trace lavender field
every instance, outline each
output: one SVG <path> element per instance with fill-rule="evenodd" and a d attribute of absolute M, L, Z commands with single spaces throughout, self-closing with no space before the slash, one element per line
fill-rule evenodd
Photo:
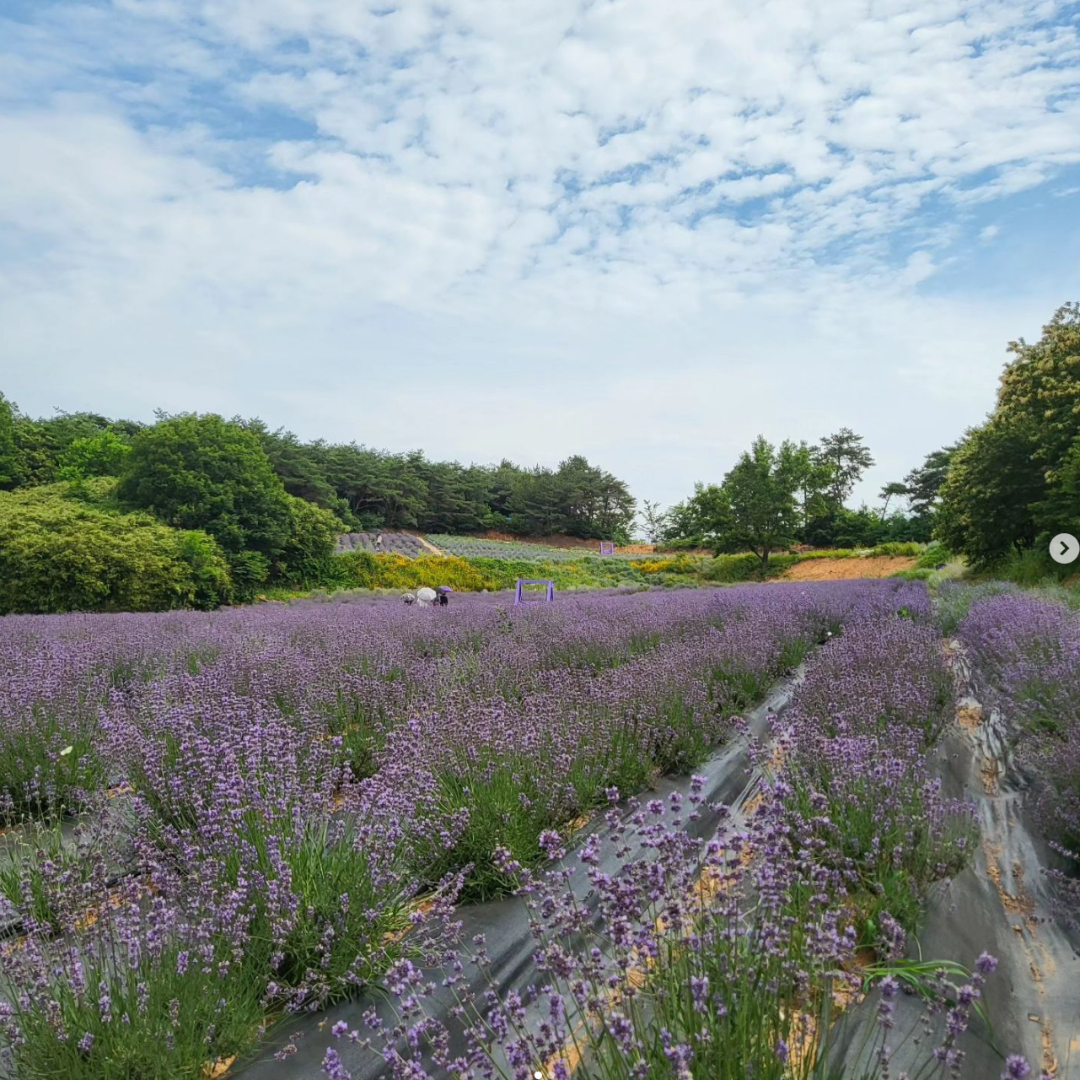
<path fill-rule="evenodd" d="M 720 590 L 575 596 L 521 611 L 497 596 L 460 597 L 449 608 L 407 608 L 394 599 L 151 615 L 12 617 L 0 621 L 0 896 L 0 1071 L 10 1077 L 144 1078 L 250 1076 L 551 1077 L 844 1077 L 960 1074 L 966 1038 L 983 1023 L 982 988 L 997 962 L 990 954 L 911 959 L 929 898 L 969 866 L 980 839 L 976 807 L 944 783 L 939 763 L 955 717 L 955 676 L 930 597 L 921 582 L 878 581 L 748 586 Z M 1076 723 L 1074 618 L 990 621 L 973 605 L 957 636 L 995 679 L 1029 737 L 1020 758 L 1043 763 L 1038 813 L 1065 857 L 1074 834 L 1076 766 L 1060 724 Z M 526 963 L 512 988 L 497 975 L 485 943 L 463 931 L 520 908 Z M 897 995 L 920 1002 L 918 1050 L 894 1032 Z M 844 1042 L 836 1016 L 874 1001 L 864 1037 Z M 999 1046 L 994 1068 L 1008 1078 L 1030 1074 Z M 1056 660 L 1036 686 L 1029 662 L 1052 653 Z M 790 686 L 772 712 L 758 706 L 777 684 Z M 1035 628 L 1009 646 L 1000 629 Z M 1070 902 L 1067 870 L 1058 869 L 1064 906 Z"/>

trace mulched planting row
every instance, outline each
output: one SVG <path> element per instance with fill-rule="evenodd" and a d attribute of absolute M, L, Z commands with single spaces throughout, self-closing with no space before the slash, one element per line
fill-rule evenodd
<path fill-rule="evenodd" d="M 24 1076 L 195 1076 L 226 1069 L 275 1015 L 319 1007 L 355 993 L 439 927 L 440 907 L 415 902 L 439 887 L 465 900 L 498 895 L 513 884 L 493 852 L 502 843 L 527 867 L 544 859 L 542 838 L 606 802 L 609 787 L 630 791 L 697 764 L 730 730 L 732 717 L 828 632 L 863 594 L 855 587 L 826 589 L 565 598 L 546 612 L 515 613 L 493 598 L 475 597 L 446 611 L 410 611 L 394 601 L 147 616 L 76 616 L 8 619 L 0 627 L 1 810 L 10 825 L 34 816 L 50 829 L 67 814 L 88 813 L 118 780 L 130 787 L 131 824 L 79 850 L 42 843 L 7 889 L 8 913 L 31 931 L 2 950 L 0 969 L 10 1008 L 1 1030 L 9 1066 Z M 119 850 L 133 858 L 137 874 L 117 883 L 114 870 Z"/>
<path fill-rule="evenodd" d="M 78 851 L 46 845 L 0 888 L 26 933 L 0 946 L 4 1067 L 11 1075 L 109 1077 L 219 1076 L 248 1067 L 255 1076 L 484 1076 L 713 1076 L 810 1077 L 813 1059 L 846 1062 L 840 1076 L 952 1075 L 969 1055 L 975 1075 L 1027 1076 L 1014 1051 L 1035 1059 L 1029 1030 L 996 1002 L 995 947 L 1010 985 L 1017 959 L 974 919 L 966 934 L 942 915 L 974 874 L 1008 906 L 1014 871 L 979 847 L 977 824 L 1008 852 L 1027 843 L 996 805 L 968 799 L 965 784 L 985 773 L 957 744 L 994 724 L 955 728 L 953 680 L 925 588 L 914 582 L 742 587 L 720 592 L 587 596 L 520 613 L 493 597 L 474 597 L 446 611 L 405 609 L 393 600 L 170 616 L 19 618 L 0 622 L 0 784 L 8 827 L 68 831 L 64 815 L 92 816 L 110 795 L 114 821 Z M 785 709 L 786 684 L 768 706 L 739 717 L 819 642 Z M 944 972 L 911 964 L 919 934 L 933 935 Z M 984 1001 L 994 1003 L 996 1049 L 972 1043 Z M 1056 916 L 1068 884 L 1054 877 L 1034 918 Z M 137 873 L 118 882 L 113 871 L 120 850 Z M 917 1041 L 892 1034 L 910 1021 L 924 1032 Z"/>

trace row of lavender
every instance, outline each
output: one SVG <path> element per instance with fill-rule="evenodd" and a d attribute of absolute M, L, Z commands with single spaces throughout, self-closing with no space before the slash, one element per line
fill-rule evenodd
<path fill-rule="evenodd" d="M 11 618 L 0 623 L 0 810 L 10 828 L 0 881 L 15 936 L 0 955 L 5 1069 L 23 1077 L 193 1077 L 221 1070 L 284 1011 L 317 1008 L 364 985 L 424 942 L 422 893 L 450 889 L 467 899 L 497 894 L 514 879 L 505 859 L 533 866 L 552 835 L 620 790 L 638 790 L 660 771 L 690 769 L 725 735 L 733 716 L 853 613 L 896 610 L 911 586 L 842 584 L 569 599 L 550 609 L 511 612 L 493 598 L 476 597 L 445 610 L 405 610 L 393 603 L 314 605 L 200 614 Z"/>
<path fill-rule="evenodd" d="M 953 959 L 929 963 L 904 960 L 906 936 L 917 928 L 928 886 L 958 871 L 971 853 L 976 833 L 971 807 L 945 800 L 928 760 L 954 710 L 952 680 L 925 590 L 887 585 L 863 592 L 845 620 L 844 633 L 815 655 L 788 711 L 774 725 L 774 738 L 757 752 L 771 775 L 756 810 L 724 822 L 716 835 L 697 840 L 688 826 L 703 814 L 700 783 L 687 796 L 643 803 L 630 818 L 613 807 L 605 830 L 569 856 L 556 833 L 541 838 L 554 868 L 535 873 L 502 850 L 503 871 L 515 875 L 530 911 L 538 979 L 525 993 L 497 994 L 482 938 L 459 943 L 428 970 L 405 958 L 394 965 L 386 982 L 398 1003 L 395 1022 L 372 1008 L 361 1027 L 335 1023 L 323 1070 L 333 1080 L 347 1080 L 369 1054 L 380 1055 L 388 1075 L 405 1080 L 490 1077 L 601 1080 L 710 1077 L 719 1080 L 960 1076 L 964 1068 L 963 1039 L 996 961 L 984 953 L 970 974 Z M 835 1014 L 875 981 L 879 998 L 876 1024 L 852 1043 Z M 896 1003 L 902 987 L 924 996 L 925 1009 L 912 1032 L 896 1030 Z M 1002 1060 L 1003 1080 L 1029 1076 L 1027 1061 L 1015 1056 Z M 458 998 L 449 1014 L 438 1005 L 448 986 Z"/>
<path fill-rule="evenodd" d="M 1060 598 L 998 586 L 957 594 L 956 602 L 971 606 L 955 630 L 1017 732 L 1019 761 L 1033 784 L 1032 805 L 1039 823 L 1063 864 L 1052 872 L 1058 880 L 1067 920 L 1080 927 L 1080 763 L 1080 616 Z"/>

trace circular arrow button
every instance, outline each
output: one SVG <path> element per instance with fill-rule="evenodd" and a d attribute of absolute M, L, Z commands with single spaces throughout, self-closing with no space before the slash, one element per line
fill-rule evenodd
<path fill-rule="evenodd" d="M 1062 533 L 1053 537 L 1049 546 L 1050 556 L 1060 564 L 1069 564 L 1076 560 L 1080 552 L 1080 543 L 1075 536 L 1067 533 Z"/>

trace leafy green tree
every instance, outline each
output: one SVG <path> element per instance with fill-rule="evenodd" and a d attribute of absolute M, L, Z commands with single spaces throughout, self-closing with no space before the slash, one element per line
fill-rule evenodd
<path fill-rule="evenodd" d="M 12 404 L 0 392 L 0 490 L 15 486 L 17 473 L 16 468 L 15 419 L 15 410 Z"/>
<path fill-rule="evenodd" d="M 808 446 L 805 442 L 800 442 L 797 447 L 793 456 L 793 465 L 798 475 L 797 488 L 798 513 L 800 529 L 805 530 L 811 521 L 826 514 L 829 508 L 828 494 L 833 472 L 831 464 L 822 458 L 817 448 Z"/>
<path fill-rule="evenodd" d="M 263 421 L 257 418 L 245 421 L 234 418 L 234 422 L 256 435 L 288 494 L 308 501 L 339 514 L 344 509 L 347 513 L 347 506 L 340 498 L 327 476 L 324 468 L 318 458 L 319 443 L 305 445 L 291 432 L 281 429 L 271 432 Z"/>
<path fill-rule="evenodd" d="M 911 470 L 905 477 L 906 492 L 912 512 L 919 516 L 929 515 L 934 511 L 940 490 L 945 480 L 952 457 L 957 448 L 955 444 L 933 451 L 927 455 L 922 465 Z"/>
<path fill-rule="evenodd" d="M 1002 376 L 995 415 L 998 420 L 1033 438 L 1036 444 L 1034 456 L 1047 473 L 1047 480 L 1051 484 L 1080 432 L 1080 303 L 1072 302 L 1060 307 L 1046 326 L 1039 341 L 1030 344 L 1021 339 L 1007 346 L 1016 359 L 1007 364 Z"/>
<path fill-rule="evenodd" d="M 880 493 L 882 500 L 882 507 L 880 515 L 882 522 L 886 518 L 889 503 L 894 497 L 906 495 L 908 490 L 906 484 L 899 482 L 889 482 L 883 486 Z"/>
<path fill-rule="evenodd" d="M 214 537 L 226 552 L 254 551 L 271 560 L 281 552 L 291 536 L 293 519 L 286 493 L 256 434 L 217 415 L 184 414 L 164 418 L 134 437 L 117 494 L 128 506 L 149 511 L 166 523 L 181 529 L 202 529 Z"/>
<path fill-rule="evenodd" d="M 731 529 L 731 510 L 729 500 L 719 485 L 697 482 L 694 487 L 694 493 L 690 498 L 671 507 L 668 513 L 668 525 L 663 538 L 670 541 L 684 541 L 720 551 L 721 537 L 729 536 Z"/>
<path fill-rule="evenodd" d="M 14 428 L 15 454 L 14 488 L 31 487 L 55 482 L 58 468 L 58 459 L 47 427 L 16 412 Z"/>
<path fill-rule="evenodd" d="M 1037 342 L 1013 341 L 1008 348 L 1013 357 L 1005 366 L 994 411 L 986 424 L 970 432 L 951 458 L 946 480 L 940 489 L 940 502 L 935 529 L 937 536 L 978 567 L 988 568 L 1010 554 L 1022 552 L 1075 522 L 1078 506 L 1074 494 L 1077 442 L 1080 437 L 1080 304 L 1071 303 L 1058 308 Z"/>
<path fill-rule="evenodd" d="M 114 433 L 111 429 L 104 429 L 93 436 L 74 439 L 59 460 L 58 476 L 60 480 L 79 481 L 96 476 L 120 476 L 127 456 L 131 450 L 130 442 Z"/>
<path fill-rule="evenodd" d="M 331 512 L 308 501 L 292 496 L 286 496 L 291 517 L 290 534 L 278 557 L 279 576 L 294 584 L 303 585 L 324 583 L 333 577 L 332 570 L 333 551 L 341 529 L 340 521 Z"/>
<path fill-rule="evenodd" d="M 642 509 L 638 512 L 646 541 L 654 544 L 658 543 L 663 539 L 669 520 L 667 512 L 662 510 L 659 503 L 645 499 L 642 503 Z"/>
<path fill-rule="evenodd" d="M 802 464 L 799 447 L 787 440 L 777 449 L 760 435 L 748 453 L 744 453 L 732 470 L 726 474 L 721 489 L 730 516 L 720 542 L 730 551 L 748 549 L 760 557 L 762 572 L 767 571 L 770 552 L 789 546 L 794 540 L 798 522 L 796 495 Z"/>
<path fill-rule="evenodd" d="M 167 527 L 146 514 L 118 514 L 70 497 L 69 484 L 56 484 L 0 493 L 0 613 L 60 613 L 70 611 L 153 611 L 192 606 L 212 608 L 229 599 L 231 586 L 227 566 L 219 546 L 205 533 L 183 532 Z M 105 482 L 90 480 L 88 486 Z"/>
<path fill-rule="evenodd" d="M 863 437 L 855 434 L 851 428 L 843 427 L 837 433 L 823 437 L 817 449 L 817 461 L 829 469 L 827 496 L 833 507 L 842 506 L 865 470 L 874 464 L 874 460 L 868 448 L 863 445 Z"/>
<path fill-rule="evenodd" d="M 1039 532 L 1033 509 L 1046 489 L 1043 472 L 1035 458 L 1035 445 L 1027 434 L 992 418 L 984 426 L 970 430 L 953 455 L 946 479 L 940 490 L 940 507 L 937 514 L 935 534 L 950 550 L 964 555 L 976 567 L 987 568 L 1011 552 L 1020 552 L 1032 546 Z"/>
<path fill-rule="evenodd" d="M 1039 341 L 1030 344 L 1021 339 L 1008 345 L 1015 358 L 1007 364 L 1002 377 L 994 419 L 1031 442 L 1033 459 L 1042 471 L 1045 489 L 1032 505 L 1037 527 L 1041 533 L 1054 534 L 1072 522 L 1068 513 L 1069 495 L 1063 486 L 1067 464 L 1080 433 L 1080 304 L 1073 302 L 1060 307 L 1046 326 Z"/>

